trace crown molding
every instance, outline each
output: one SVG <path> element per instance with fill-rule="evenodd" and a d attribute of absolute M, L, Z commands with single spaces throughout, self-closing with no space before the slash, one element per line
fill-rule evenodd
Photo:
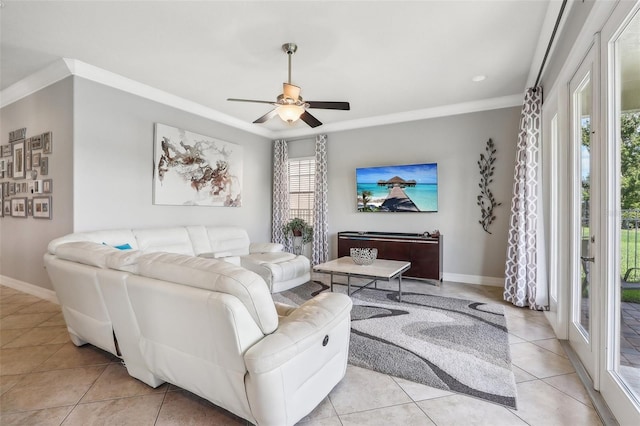
<path fill-rule="evenodd" d="M 0 108 L 4 107 L 36 92 L 71 75 L 71 72 L 64 60 L 60 59 L 53 62 L 46 67 L 11 85 L 0 92 Z"/>
<path fill-rule="evenodd" d="M 351 130 L 362 128 L 401 123 L 456 115 L 498 109 L 519 106 L 523 105 L 524 94 L 513 94 L 513 95 L 468 102 L 435 107 L 385 115 L 370 117 L 327 124 L 323 125 L 321 132 L 313 129 L 306 129 L 286 130 L 278 132 L 276 136 L 283 139 L 292 138 L 299 138 L 307 136 L 313 136 L 320 133 L 328 133 Z"/>
<path fill-rule="evenodd" d="M 308 137 L 321 133 L 327 133 L 415 121 L 523 105 L 523 95 L 519 94 L 404 112 L 325 124 L 320 131 L 310 128 L 275 131 L 241 120 L 200 104 L 155 88 L 120 75 L 74 59 L 62 58 L 43 69 L 8 87 L 0 92 L 0 108 L 4 107 L 34 93 L 71 75 L 80 77 L 187 112 L 260 136 L 271 139 Z"/>

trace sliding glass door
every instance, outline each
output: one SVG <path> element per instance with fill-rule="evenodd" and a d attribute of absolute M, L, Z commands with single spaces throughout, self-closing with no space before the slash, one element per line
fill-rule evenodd
<path fill-rule="evenodd" d="M 598 138 L 594 137 L 595 133 L 594 108 L 594 87 L 598 88 L 594 65 L 595 47 L 592 46 L 569 84 L 570 100 L 572 183 L 572 205 L 571 209 L 573 218 L 572 241 L 572 279 L 569 339 L 593 381 L 597 383 L 596 352 L 593 339 L 597 339 L 598 326 L 597 315 L 593 308 L 594 296 L 598 286 L 596 270 L 598 260 L 595 254 L 597 236 L 596 229 L 598 216 L 597 187 L 594 183 L 598 178 L 597 168 L 594 163 L 597 159 Z"/>
<path fill-rule="evenodd" d="M 636 423 L 640 417 L 640 89 L 640 3 L 627 2 L 618 7 L 603 30 L 602 37 L 609 42 L 602 44 L 603 68 L 603 79 L 607 84 L 603 106 L 606 111 L 605 115 L 608 165 L 608 186 L 611 195 L 607 199 L 607 208 L 612 214 L 607 215 L 608 252 L 607 285 L 605 312 L 606 319 L 602 344 L 606 349 L 600 390 L 620 424 Z"/>

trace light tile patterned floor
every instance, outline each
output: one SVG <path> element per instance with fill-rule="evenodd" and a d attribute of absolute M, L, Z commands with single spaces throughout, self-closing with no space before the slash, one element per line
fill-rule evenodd
<path fill-rule="evenodd" d="M 245 425 L 247 422 L 182 389 L 166 384 L 154 389 L 130 377 L 117 358 L 91 346 L 76 347 L 69 341 L 59 307 L 54 304 L 0 285 L 0 424 L 7 425 Z M 439 287 L 405 279 L 402 290 L 420 292 L 503 304 L 506 311 L 514 371 L 518 389 L 518 409 L 514 410 L 465 396 L 436 389 L 360 368 L 349 366 L 345 377 L 324 401 L 299 424 L 304 425 L 456 425 L 598 425 L 602 424 L 565 354 L 542 313 L 514 307 L 501 301 L 501 288 L 445 282 Z"/>

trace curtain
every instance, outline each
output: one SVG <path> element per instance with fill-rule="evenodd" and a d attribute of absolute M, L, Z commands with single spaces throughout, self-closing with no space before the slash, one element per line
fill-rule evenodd
<path fill-rule="evenodd" d="M 544 247 L 543 216 L 541 205 L 541 189 L 540 156 L 542 88 L 528 88 L 526 93 L 520 123 L 514 177 L 514 185 L 508 236 L 507 256 L 505 268 L 505 282 L 504 299 L 520 307 L 528 306 L 535 310 L 543 310 L 548 308 L 548 295 L 546 281 L 546 267 Z"/>
<path fill-rule="evenodd" d="M 327 196 L 328 192 L 327 171 L 327 139 L 326 135 L 317 135 L 315 143 L 315 177 L 314 200 L 313 234 L 312 251 L 312 264 L 316 265 L 328 261 L 328 207 Z"/>
<path fill-rule="evenodd" d="M 283 244 L 288 252 L 293 248 L 287 246 L 291 244 L 286 244 L 282 226 L 289 220 L 289 182 L 288 159 L 288 148 L 286 140 L 275 140 L 273 147 L 273 186 L 272 209 L 272 242 Z"/>

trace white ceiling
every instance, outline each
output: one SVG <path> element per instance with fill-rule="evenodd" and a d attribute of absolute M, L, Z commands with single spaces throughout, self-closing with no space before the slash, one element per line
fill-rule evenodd
<path fill-rule="evenodd" d="M 287 56 L 280 48 L 284 42 L 296 42 L 300 48 L 293 58 L 292 83 L 301 86 L 304 99 L 319 101 L 350 101 L 351 111 L 310 110 L 324 124 L 315 131 L 388 117 L 415 116 L 417 111 L 520 95 L 534 82 L 560 0 L 450 1 L 228 1 L 187 2 L 183 1 L 114 1 L 106 2 L 20 1 L 0 0 L 1 47 L 0 89 L 5 89 L 61 58 L 71 58 L 129 78 L 249 123 L 269 111 L 270 105 L 227 102 L 228 97 L 275 100 L 287 78 Z M 276 118 L 260 126 L 279 133 L 301 134 L 313 132 L 303 122 L 290 126 Z M 486 75 L 486 80 L 476 84 L 471 78 L 477 75 Z"/>

